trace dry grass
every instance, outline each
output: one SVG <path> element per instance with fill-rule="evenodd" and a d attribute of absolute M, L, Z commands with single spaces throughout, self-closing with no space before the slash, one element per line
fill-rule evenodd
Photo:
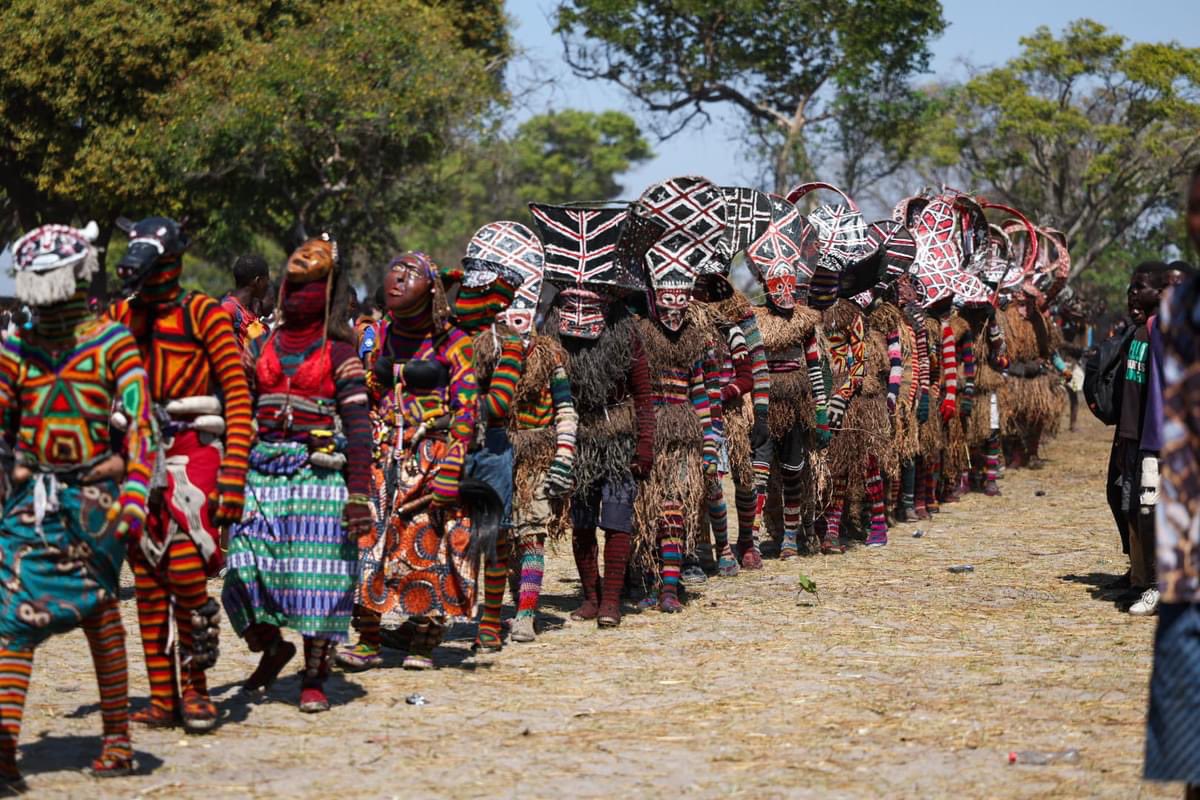
<path fill-rule="evenodd" d="M 1108 432 L 1090 422 L 1047 448 L 1048 469 L 1008 473 L 999 500 L 974 495 L 925 523 L 895 527 L 888 548 L 780 564 L 735 579 L 709 580 L 682 616 L 631 615 L 617 632 L 563 621 L 575 604 L 569 546 L 549 555 L 544 611 L 549 630 L 533 645 L 513 645 L 497 656 L 470 657 L 466 629 L 439 654 L 444 666 L 432 674 L 402 673 L 393 654 L 386 670 L 332 681 L 333 711 L 312 718 L 296 712 L 297 679 L 289 676 L 262 704 L 245 704 L 235 690 L 254 662 L 239 642 L 226 638 L 221 662 L 210 677 L 227 722 L 211 737 L 190 738 L 177 731 L 137 731 L 135 743 L 147 774 L 100 784 L 75 772 L 92 756 L 99 727 L 90 663 L 81 633 L 58 638 L 41 650 L 23 738 L 25 771 L 38 795 L 131 797 L 418 796 L 542 797 L 632 795 L 682 790 L 695 797 L 1172 797 L 1177 790 L 1139 782 L 1153 622 L 1130 618 L 1096 595 L 1095 584 L 1125 568 L 1101 491 Z M 1004 763 L 1008 750 L 1080 748 L 1080 764 L 1022 768 Z M 144 701 L 146 686 L 130 600 L 126 605 L 136 703 Z M 820 589 L 820 604 L 798 604 L 797 572 L 813 576 Z M 408 706 L 402 698 L 415 691 L 429 699 L 428 706 Z M 974 574 L 950 575 L 948 565 L 973 563 Z"/>

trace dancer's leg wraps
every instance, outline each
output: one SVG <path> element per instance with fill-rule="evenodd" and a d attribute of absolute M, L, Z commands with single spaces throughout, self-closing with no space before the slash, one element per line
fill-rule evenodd
<path fill-rule="evenodd" d="M 536 615 L 544 575 L 544 538 L 540 536 L 525 536 L 520 543 L 521 566 L 520 571 L 520 591 L 517 600 L 517 617 L 532 617 Z"/>

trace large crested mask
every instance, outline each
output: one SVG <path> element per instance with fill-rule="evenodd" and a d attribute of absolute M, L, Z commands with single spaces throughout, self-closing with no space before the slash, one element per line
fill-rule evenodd
<path fill-rule="evenodd" d="M 803 258 L 812 271 L 808 295 L 808 305 L 820 309 L 830 306 L 842 292 L 843 283 L 849 279 L 848 273 L 869 254 L 868 230 L 860 211 L 854 201 L 840 189 L 828 183 L 814 182 L 800 185 L 788 192 L 787 200 L 795 205 L 814 191 L 826 190 L 837 194 L 842 201 L 817 205 L 806 217 L 807 230 L 802 248 Z"/>
<path fill-rule="evenodd" d="M 951 300 L 960 305 L 974 305 L 991 304 L 993 296 L 986 284 L 978 277 L 966 272 L 967 252 L 964 246 L 964 229 L 961 222 L 959 194 L 947 193 L 930 199 L 908 198 L 898 210 L 908 222 L 907 226 L 915 240 L 916 253 L 911 272 L 922 290 L 924 307 L 928 308 Z"/>
<path fill-rule="evenodd" d="M 701 274 L 719 271 L 727 275 L 736 256 L 765 234 L 772 219 L 772 203 L 769 195 L 759 190 L 745 187 L 722 187 L 726 210 L 726 227 L 718 251 L 718 256 Z"/>
<path fill-rule="evenodd" d="M 1034 270 L 1034 279 L 1042 284 L 1042 291 L 1047 304 L 1054 302 L 1066 286 L 1071 270 L 1071 260 L 1065 234 L 1057 229 L 1038 226 L 1038 232 L 1040 241 L 1037 265 Z"/>
<path fill-rule="evenodd" d="M 328 233 L 322 233 L 320 236 L 306 241 L 292 253 L 286 264 L 285 276 L 287 283 L 300 284 L 310 283 L 326 278 L 333 270 L 339 259 L 337 243 Z"/>
<path fill-rule="evenodd" d="M 497 318 L 517 331 L 520 335 L 528 337 L 532 333 L 543 281 L 545 266 L 545 256 L 542 244 L 533 231 L 519 222 L 495 221 L 480 228 L 467 245 L 464 267 L 468 259 L 499 265 L 516 276 L 515 293 L 506 309 L 499 312 Z"/>
<path fill-rule="evenodd" d="M 873 222 L 868 227 L 868 247 L 869 255 L 851 269 L 841 287 L 842 295 L 851 297 L 854 302 L 863 308 L 867 308 L 891 286 L 908 274 L 915 257 L 916 247 L 911 233 L 900 223 L 890 219 Z"/>
<path fill-rule="evenodd" d="M 759 236 L 746 247 L 746 259 L 751 271 L 762 285 L 771 304 L 778 309 L 787 310 L 795 307 L 798 285 L 811 274 L 801 255 L 801 240 L 803 233 L 803 219 L 794 205 L 782 197 L 774 194 L 766 196 L 770 207 L 770 218 Z"/>
<path fill-rule="evenodd" d="M 626 209 L 609 207 L 588 208 L 530 203 L 530 210 L 542 239 L 545 258 L 544 279 L 560 289 L 556 302 L 559 312 L 559 332 L 563 335 L 589 339 L 598 338 L 604 329 L 608 298 L 644 289 L 644 283 L 626 268 L 625 260 L 620 257 L 623 231 L 627 216 Z"/>
<path fill-rule="evenodd" d="M 605 329 L 607 311 L 610 301 L 609 297 L 583 287 L 573 287 L 561 291 L 557 297 L 560 334 L 585 339 L 598 339 Z"/>
<path fill-rule="evenodd" d="M 190 243 L 180 224 L 173 220 L 162 217 L 149 217 L 134 223 L 124 218 L 117 220 L 117 225 L 129 235 L 130 241 L 125 254 L 117 264 L 116 270 L 126 292 L 132 293 L 138 291 L 156 271 L 177 270 L 183 253 Z"/>
<path fill-rule="evenodd" d="M 644 263 L 653 295 L 652 310 L 657 321 L 670 331 L 678 331 L 683 324 L 698 273 L 721 271 L 722 241 L 726 232 L 726 206 L 723 191 L 706 178 L 682 175 L 650 186 L 631 207 L 630 219 L 644 220 L 654 224 L 661 232 L 645 252 Z"/>
<path fill-rule="evenodd" d="M 18 300 L 31 306 L 46 306 L 62 302 L 74 295 L 78 286 L 89 281 L 98 268 L 98 259 L 93 243 L 100 233 L 96 222 L 90 222 L 83 229 L 57 224 L 43 225 L 28 232 L 15 242 L 12 248 L 13 264 L 15 271 L 15 294 Z"/>

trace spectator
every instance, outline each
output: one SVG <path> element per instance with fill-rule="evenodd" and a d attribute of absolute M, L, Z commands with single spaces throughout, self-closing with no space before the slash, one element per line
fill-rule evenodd
<path fill-rule="evenodd" d="M 263 303 L 270 290 L 270 282 L 268 265 L 264 258 L 257 254 L 245 254 L 238 257 L 233 267 L 236 288 L 223 298 L 222 306 L 233 318 L 235 337 L 239 351 L 244 354 L 249 343 L 266 332 L 266 328 L 260 319 Z"/>

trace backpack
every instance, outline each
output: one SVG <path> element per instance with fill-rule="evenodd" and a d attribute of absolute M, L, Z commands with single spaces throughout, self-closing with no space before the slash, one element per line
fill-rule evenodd
<path fill-rule="evenodd" d="M 1106 425 L 1115 425 L 1120 419 L 1120 400 L 1124 382 L 1125 360 L 1129 342 L 1134 333 L 1134 326 L 1130 326 L 1122 335 L 1111 337 L 1100 344 L 1095 351 L 1084 359 L 1083 366 L 1084 373 L 1083 390 L 1086 403 L 1094 415 Z"/>

